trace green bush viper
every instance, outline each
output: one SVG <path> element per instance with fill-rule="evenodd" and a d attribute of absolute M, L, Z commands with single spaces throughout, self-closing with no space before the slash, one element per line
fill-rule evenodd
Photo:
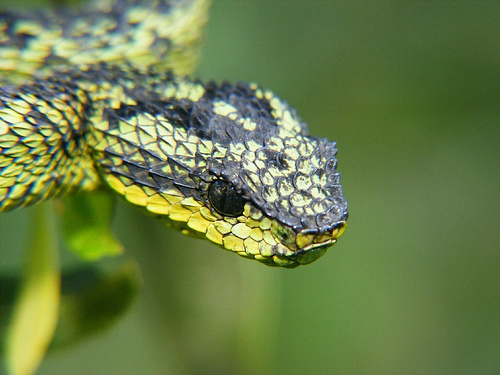
<path fill-rule="evenodd" d="M 226 249 L 267 264 L 292 268 L 316 260 L 344 231 L 348 214 L 336 169 L 336 143 L 310 136 L 306 126 L 286 103 L 271 92 L 254 84 L 204 83 L 184 77 L 193 71 L 197 58 L 201 29 L 207 18 L 208 2 L 201 0 L 162 0 L 156 1 L 116 0 L 112 1 L 94 1 L 79 9 L 63 9 L 32 13 L 6 12 L 0 14 L 0 211 L 6 211 L 77 191 L 92 191 L 104 185 L 132 204 L 165 219 L 166 223 L 186 233 L 204 237 Z"/>

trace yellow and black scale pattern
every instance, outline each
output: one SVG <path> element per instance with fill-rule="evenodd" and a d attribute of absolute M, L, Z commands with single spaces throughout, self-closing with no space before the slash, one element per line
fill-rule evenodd
<path fill-rule="evenodd" d="M 307 128 L 288 105 L 271 92 L 252 84 L 204 83 L 182 77 L 192 71 L 196 60 L 201 27 L 206 20 L 207 2 L 201 0 L 155 1 L 118 0 L 94 2 L 84 9 L 54 11 L 37 15 L 6 13 L 0 15 L 0 200 L 0 212 L 26 206 L 74 191 L 91 191 L 106 185 L 127 201 L 165 219 L 168 225 L 181 229 L 184 233 L 204 237 L 226 249 L 267 264 L 291 268 L 312 262 L 324 253 L 344 231 L 348 214 L 336 169 L 336 143 L 308 136 Z"/>

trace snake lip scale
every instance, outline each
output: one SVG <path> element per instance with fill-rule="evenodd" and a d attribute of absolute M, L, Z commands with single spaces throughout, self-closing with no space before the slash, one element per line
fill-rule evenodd
<path fill-rule="evenodd" d="M 66 9 L 34 14 L 0 13 L 0 212 L 33 204 L 76 191 L 91 192 L 105 185 L 126 201 L 187 234 L 205 238 L 225 249 L 272 266 L 291 268 L 317 260 L 346 229 L 347 203 L 342 194 L 336 156 L 336 143 L 310 136 L 307 127 L 288 104 L 273 93 L 255 84 L 205 83 L 185 77 L 194 70 L 202 27 L 206 20 L 207 2 L 202 0 L 169 1 L 102 0 L 92 2 L 83 10 Z"/>

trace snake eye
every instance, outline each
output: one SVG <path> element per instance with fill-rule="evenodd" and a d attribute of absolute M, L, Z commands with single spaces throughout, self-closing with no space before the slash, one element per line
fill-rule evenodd
<path fill-rule="evenodd" d="M 244 208 L 244 201 L 242 197 L 230 183 L 220 180 L 216 180 L 210 184 L 208 191 L 208 198 L 211 204 L 217 212 L 223 215 L 236 217 L 242 213 Z"/>

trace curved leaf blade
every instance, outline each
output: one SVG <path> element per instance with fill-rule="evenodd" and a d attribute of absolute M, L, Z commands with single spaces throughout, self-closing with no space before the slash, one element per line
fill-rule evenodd
<path fill-rule="evenodd" d="M 17 375 L 28 375 L 34 373 L 43 359 L 54 334 L 58 321 L 60 298 L 60 276 L 59 253 L 57 242 L 57 229 L 55 217 L 50 205 L 42 204 L 35 208 L 35 224 L 33 241 L 28 250 L 27 262 L 21 286 L 9 324 L 7 328 L 5 353 L 6 363 L 9 373 Z"/>

